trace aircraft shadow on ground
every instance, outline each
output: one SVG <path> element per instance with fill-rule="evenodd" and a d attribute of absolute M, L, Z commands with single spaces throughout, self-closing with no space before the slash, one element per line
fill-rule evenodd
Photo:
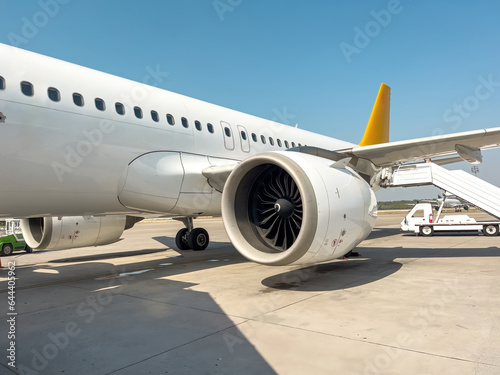
<path fill-rule="evenodd" d="M 395 273 L 405 265 L 397 261 L 397 259 L 414 258 L 456 258 L 479 257 L 500 257 L 500 250 L 497 246 L 485 248 L 404 248 L 399 246 L 392 248 L 368 247 L 357 248 L 362 258 L 351 258 L 347 260 L 337 260 L 330 262 L 298 268 L 291 271 L 279 273 L 264 279 L 261 283 L 265 286 L 272 289 L 307 291 L 331 291 L 355 287 L 368 284 L 382 279 Z"/>
<path fill-rule="evenodd" d="M 320 291 L 332 291 L 355 287 L 371 283 L 384 278 L 398 271 L 402 266 L 402 264 L 394 261 L 382 261 L 370 259 L 350 259 L 348 260 L 338 260 L 331 262 L 298 268 L 294 270 L 276 274 L 262 280 L 262 284 L 267 287 L 273 289 L 305 291 L 315 292 Z"/>
<path fill-rule="evenodd" d="M 36 274 L 45 273 L 43 285 L 61 281 L 69 282 L 73 279 L 88 279 L 96 277 L 108 277 L 112 278 L 125 273 L 135 273 L 144 270 L 161 270 L 164 276 L 179 274 L 185 272 L 185 267 L 192 265 L 199 269 L 207 269 L 248 261 L 227 243 L 220 243 L 214 242 L 204 251 L 197 251 L 189 250 L 178 252 L 171 249 L 149 249 L 99 254 L 94 254 L 50 260 L 48 264 L 27 265 L 19 268 L 23 273 L 23 283 L 19 284 L 19 288 L 31 286 L 31 279 Z M 153 259 L 138 261 L 133 258 L 117 264 L 105 261 L 108 259 L 139 256 L 164 252 L 164 257 L 157 257 Z M 1 280 L 0 285 L 0 293 L 7 290 L 7 281 Z M 90 269 L 84 265 L 92 261 Z M 37 256 L 36 251 L 28 256 Z M 30 277 L 26 276 L 34 272 Z"/>
<path fill-rule="evenodd" d="M 500 257 L 500 249 L 496 246 L 489 246 L 491 247 L 473 248 L 407 248 L 397 247 L 391 248 L 369 247 L 365 247 L 357 249 L 364 255 L 376 258 L 378 257 L 383 258 L 401 259 L 410 258 L 456 258 L 479 257 Z"/>
<path fill-rule="evenodd" d="M 15 335 L 18 343 L 17 363 L 31 369 L 34 357 L 33 350 L 42 353 L 52 342 L 48 338 L 55 333 L 59 338 L 69 322 L 78 328 L 78 335 L 70 337 L 70 345 L 46 361 L 45 373 L 95 373 L 95 367 L 99 367 L 101 373 L 109 373 L 133 366 L 134 373 L 143 373 L 147 368 L 153 373 L 165 372 L 184 373 L 186 368 L 207 366 L 216 373 L 230 373 L 237 367 L 244 373 L 255 373 L 270 374 L 274 371 L 248 338 L 239 329 L 209 293 L 193 290 L 194 283 L 172 280 L 168 276 L 193 270 L 218 267 L 228 263 L 219 262 L 180 264 L 175 267 L 166 267 L 142 274 L 123 275 L 127 268 L 97 261 L 92 267 L 92 273 L 103 273 L 111 276 L 94 278 L 82 273 L 82 264 L 69 265 L 63 264 L 46 269 L 57 270 L 58 274 L 36 274 L 36 285 L 29 287 L 24 283 L 31 272 L 31 267 L 19 268 L 18 310 L 23 319 L 22 329 Z M 89 361 L 89 344 L 100 349 L 93 352 Z M 4 356 L 0 361 L 0 366 L 8 367 Z M 2 332 L 7 327 L 6 319 L 0 325 Z M 214 368 L 213 358 L 223 357 L 224 361 L 217 361 Z M 108 289 L 111 285 L 119 288 Z M 141 268 L 141 263 L 133 268 Z"/>
<path fill-rule="evenodd" d="M 142 256 L 148 254 L 152 254 L 170 251 L 171 250 L 176 250 L 175 241 L 167 237 L 152 237 L 156 240 L 168 248 L 154 249 L 147 249 L 124 251 L 100 254 L 95 254 L 88 252 L 88 255 L 51 260 L 50 263 L 65 263 L 84 262 L 117 258 L 120 258 L 132 256 Z M 231 247 L 230 243 L 212 241 L 206 251 L 208 252 L 212 248 L 216 248 Z M 186 252 L 192 252 L 192 250 L 186 250 Z M 180 254 L 185 253 L 182 250 Z M 36 255 L 36 252 L 32 253 Z"/>
<path fill-rule="evenodd" d="M 373 230 L 368 237 L 367 240 L 374 239 L 382 238 L 396 235 L 400 235 L 401 233 L 400 229 L 394 228 L 374 228 Z"/>
<path fill-rule="evenodd" d="M 166 236 L 158 236 L 154 237 L 151 237 L 155 240 L 165 246 L 172 249 L 177 249 L 174 238 Z M 209 245 L 207 249 L 214 248 L 219 248 L 231 246 L 231 242 L 219 242 L 210 240 L 210 241 Z"/>
<path fill-rule="evenodd" d="M 126 257 L 131 256 L 136 256 L 150 254 L 159 253 L 167 251 L 169 249 L 146 249 L 142 250 L 126 251 L 101 254 L 92 254 L 74 257 L 51 260 L 50 263 L 65 263 L 84 262 L 109 259 Z"/>

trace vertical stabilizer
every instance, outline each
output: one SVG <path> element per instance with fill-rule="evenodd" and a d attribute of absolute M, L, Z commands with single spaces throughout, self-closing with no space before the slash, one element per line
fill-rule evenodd
<path fill-rule="evenodd" d="M 390 110 L 390 87 L 382 83 L 381 85 L 366 128 L 363 138 L 359 144 L 360 146 L 364 146 L 376 144 L 385 143 L 389 141 Z"/>

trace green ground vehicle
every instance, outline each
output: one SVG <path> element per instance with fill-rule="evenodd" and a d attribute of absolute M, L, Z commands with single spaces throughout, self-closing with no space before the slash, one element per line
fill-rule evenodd
<path fill-rule="evenodd" d="M 30 254 L 33 251 L 26 243 L 23 237 L 20 227 L 20 220 L 14 219 L 6 219 L 5 222 L 4 228 L 0 229 L 0 256 L 7 256 L 12 255 L 14 251 L 18 251 L 23 250 Z"/>

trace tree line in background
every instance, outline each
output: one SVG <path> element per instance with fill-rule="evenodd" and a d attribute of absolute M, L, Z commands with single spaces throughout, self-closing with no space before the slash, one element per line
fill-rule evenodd
<path fill-rule="evenodd" d="M 379 201 L 378 204 L 378 210 L 411 210 L 412 207 L 418 203 L 422 202 L 422 200 L 402 200 L 400 201 Z"/>

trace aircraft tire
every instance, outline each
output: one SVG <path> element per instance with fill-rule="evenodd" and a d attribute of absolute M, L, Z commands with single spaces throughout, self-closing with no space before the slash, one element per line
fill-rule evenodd
<path fill-rule="evenodd" d="M 191 249 L 195 251 L 198 251 L 205 250 L 209 243 L 209 237 L 208 233 L 205 229 L 201 228 L 195 228 L 189 233 L 188 238 L 188 244 Z"/>
<path fill-rule="evenodd" d="M 428 237 L 432 236 L 434 232 L 434 231 L 433 227 L 429 226 L 421 226 L 419 231 L 421 236 Z"/>
<path fill-rule="evenodd" d="M 32 253 L 33 251 L 33 249 L 28 245 L 26 245 L 25 249 L 26 253 Z"/>
<path fill-rule="evenodd" d="M 4 256 L 8 256 L 12 255 L 13 251 L 13 246 L 10 244 L 4 244 L 1 251 L 1 255 Z"/>
<path fill-rule="evenodd" d="M 490 225 L 485 225 L 483 229 L 483 232 L 485 236 L 497 236 L 499 232 L 499 228 L 497 225 L 489 224 Z"/>
<path fill-rule="evenodd" d="M 178 231 L 176 235 L 175 240 L 176 245 L 179 250 L 189 250 L 190 248 L 188 243 L 186 239 L 186 235 L 188 231 L 187 228 L 182 228 L 182 229 Z"/>

